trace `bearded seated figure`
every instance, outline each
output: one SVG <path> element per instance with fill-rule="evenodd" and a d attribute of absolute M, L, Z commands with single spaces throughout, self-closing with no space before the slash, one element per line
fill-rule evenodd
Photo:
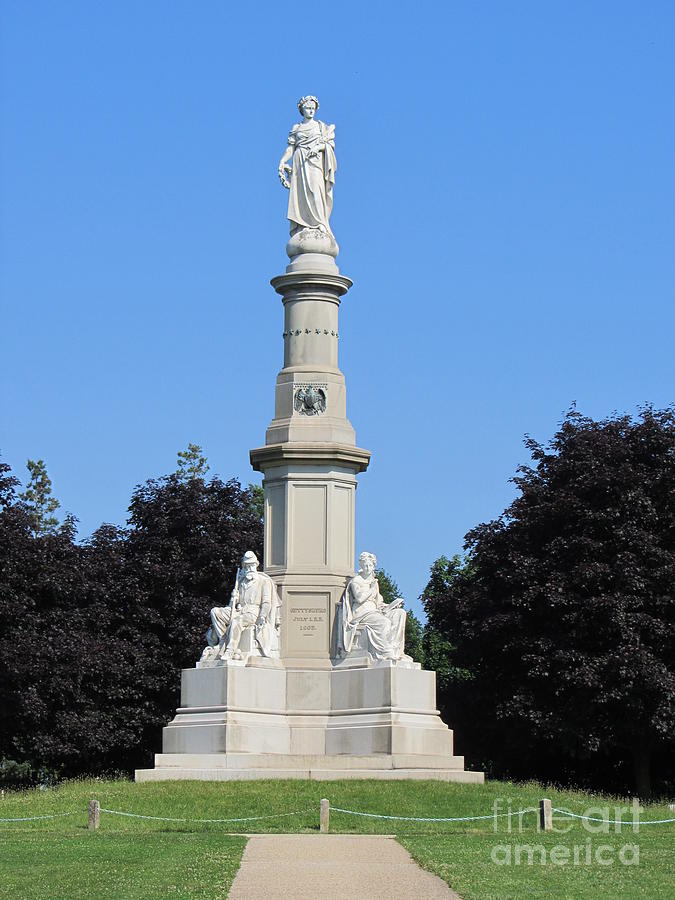
<path fill-rule="evenodd" d="M 275 585 L 265 573 L 258 572 L 258 559 L 252 551 L 247 551 L 244 555 L 231 597 L 229 606 L 211 608 L 211 625 L 207 632 L 207 644 L 199 664 L 213 663 L 219 660 L 247 660 L 249 656 L 279 657 L 280 604 Z"/>
<path fill-rule="evenodd" d="M 375 575 L 376 557 L 370 553 L 362 553 L 359 558 L 360 572 L 350 580 L 341 600 L 338 612 L 338 627 L 339 655 L 346 657 L 367 654 L 374 660 L 397 660 L 412 662 L 411 658 L 404 654 L 406 613 L 402 607 L 403 599 L 399 598 L 391 604 L 385 603 L 380 593 L 377 579 Z"/>

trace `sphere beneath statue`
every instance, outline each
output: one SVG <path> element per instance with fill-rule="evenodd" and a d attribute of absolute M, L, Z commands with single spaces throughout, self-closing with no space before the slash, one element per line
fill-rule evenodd
<path fill-rule="evenodd" d="M 303 253 L 313 253 L 324 254 L 334 258 L 338 255 L 339 249 L 338 245 L 332 234 L 319 228 L 302 228 L 295 231 L 291 236 L 286 247 L 287 256 L 291 259 Z"/>

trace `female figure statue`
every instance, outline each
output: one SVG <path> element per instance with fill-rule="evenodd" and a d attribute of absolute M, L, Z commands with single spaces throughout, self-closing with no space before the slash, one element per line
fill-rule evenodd
<path fill-rule="evenodd" d="M 350 580 L 340 603 L 340 639 L 342 653 L 347 656 L 353 652 L 358 656 L 358 651 L 367 651 L 373 659 L 412 660 L 404 654 L 406 612 L 402 607 L 403 599 L 399 598 L 391 604 L 386 604 L 381 596 L 375 572 L 376 558 L 373 553 L 363 552 L 359 558 L 359 573 Z"/>
<path fill-rule="evenodd" d="M 281 182 L 290 191 L 287 216 L 290 222 L 290 240 L 287 248 L 288 256 L 292 257 L 302 252 L 325 253 L 335 257 L 338 251 L 337 244 L 330 228 L 329 220 L 333 203 L 333 188 L 337 163 L 334 150 L 335 140 L 335 126 L 326 124 L 314 118 L 319 106 L 317 97 L 309 95 L 298 100 L 298 108 L 304 120 L 293 126 L 288 137 L 288 145 L 280 161 L 278 171 Z"/>

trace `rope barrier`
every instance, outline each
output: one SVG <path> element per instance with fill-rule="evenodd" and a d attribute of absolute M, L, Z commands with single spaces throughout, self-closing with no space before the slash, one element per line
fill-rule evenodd
<path fill-rule="evenodd" d="M 516 816 L 531 812 L 537 812 L 536 808 L 529 808 L 513 812 L 478 816 L 434 818 L 382 815 L 343 809 L 331 806 L 331 812 L 341 812 L 347 814 L 366 817 L 390 820 L 427 822 L 453 822 L 483 820 L 494 819 L 498 817 L 509 816 Z"/>
<path fill-rule="evenodd" d="M 639 819 L 627 821 L 621 820 L 611 820 L 588 816 L 571 813 L 569 811 L 557 808 L 552 808 L 552 811 L 570 817 L 589 821 L 600 822 L 606 824 L 623 825 L 627 826 L 659 824 L 663 824 L 675 822 L 675 818 L 659 820 L 643 820 Z"/>
<path fill-rule="evenodd" d="M 210 819 L 199 819 L 175 818 L 152 816 L 131 813 L 127 812 L 105 809 L 101 807 L 99 812 L 110 814 L 141 819 L 159 821 L 189 823 L 187 822 L 200 823 L 223 823 L 244 822 L 265 819 L 269 819 L 300 815 L 304 815 L 310 813 L 315 814 L 315 810 L 297 811 L 279 814 L 234 818 Z"/>
<path fill-rule="evenodd" d="M 0 822 L 19 822 L 51 819 L 73 815 L 72 811 L 58 814 L 15 818 L 0 818 Z"/>
<path fill-rule="evenodd" d="M 418 817 L 377 814 L 352 810 L 331 806 L 329 811 L 355 816 L 388 820 L 424 822 L 458 822 L 496 819 L 500 817 L 513 817 L 539 811 L 535 808 L 527 808 L 521 810 L 488 815 L 457 817 Z M 169 822 L 211 824 L 248 822 L 302 815 L 314 814 L 316 810 L 304 810 L 285 813 L 233 818 L 203 819 L 175 818 L 144 815 L 115 810 L 100 808 L 101 813 L 146 820 Z M 551 808 L 553 812 L 576 819 L 612 825 L 633 826 L 668 824 L 675 822 L 675 818 L 656 820 L 613 820 L 577 814 L 558 808 Z M 71 816 L 73 812 L 27 817 L 0 818 L 1 823 L 36 821 Z"/>

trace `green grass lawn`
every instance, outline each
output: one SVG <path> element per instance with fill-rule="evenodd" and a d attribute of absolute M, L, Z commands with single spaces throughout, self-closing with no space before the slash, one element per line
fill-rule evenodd
<path fill-rule="evenodd" d="M 103 831 L 90 834 L 84 827 L 66 829 L 13 832 L 0 835 L 0 895 L 15 898 L 80 898 L 87 897 L 124 898 L 193 897 L 226 898 L 237 870 L 246 841 L 241 837 L 181 832 L 152 831 L 133 836 L 129 832 Z"/>
<path fill-rule="evenodd" d="M 494 801 L 501 801 L 500 812 L 536 807 L 541 796 L 549 796 L 556 808 L 613 819 L 619 800 L 596 795 L 494 781 L 481 786 L 424 782 L 347 781 L 321 783 L 295 780 L 263 782 L 167 782 L 138 784 L 122 781 L 87 781 L 67 783 L 51 790 L 8 793 L 0 803 L 0 818 L 72 813 L 55 819 L 0 824 L 0 895 L 15 897 L 162 897 L 166 895 L 227 897 L 246 840 L 231 833 L 317 832 L 320 798 L 327 797 L 333 807 L 387 815 L 433 817 L 492 815 Z M 463 898 L 548 897 L 675 897 L 675 825 L 642 826 L 636 835 L 629 826 L 616 830 L 595 822 L 593 833 L 581 821 L 555 816 L 555 827 L 566 832 L 539 833 L 536 813 L 525 813 L 519 827 L 517 817 L 504 817 L 465 823 L 419 822 L 361 818 L 332 810 L 331 832 L 394 833 L 420 864 L 444 878 Z M 102 813 L 99 832 L 87 831 L 88 800 L 97 798 L 104 809 L 188 820 L 267 816 L 271 818 L 225 823 L 167 822 Z M 618 852 L 626 845 L 638 845 L 639 863 L 624 866 Z M 646 807 L 642 819 L 673 818 L 664 804 Z M 634 849 L 623 853 L 624 860 L 635 860 Z"/>

